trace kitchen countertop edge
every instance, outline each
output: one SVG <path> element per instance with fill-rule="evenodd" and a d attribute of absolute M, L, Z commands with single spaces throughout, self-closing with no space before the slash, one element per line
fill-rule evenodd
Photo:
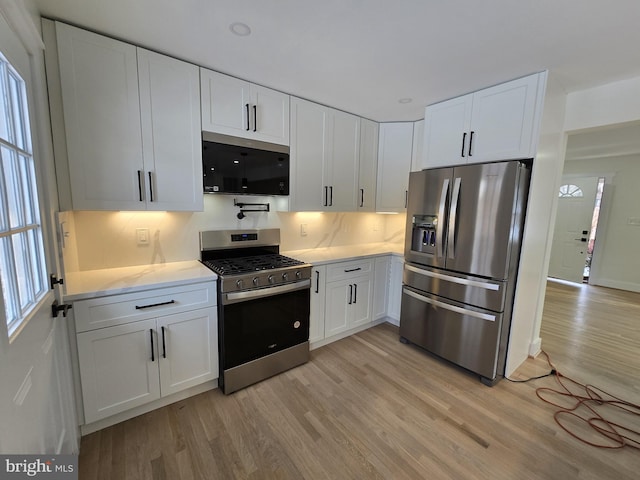
<path fill-rule="evenodd" d="M 404 258 L 404 245 L 400 245 L 392 243 L 374 243 L 372 244 L 355 245 L 347 246 L 323 247 L 297 250 L 283 251 L 282 254 L 290 257 L 316 266 L 345 261 L 357 260 L 369 257 L 376 257 L 388 255 Z"/>

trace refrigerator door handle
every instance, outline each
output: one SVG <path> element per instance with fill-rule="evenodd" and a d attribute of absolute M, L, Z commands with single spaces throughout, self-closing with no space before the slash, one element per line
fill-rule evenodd
<path fill-rule="evenodd" d="M 450 276 L 426 270 L 409 265 L 405 265 L 405 269 L 418 274 L 436 279 L 467 286 L 482 288 L 486 290 L 496 291 L 500 290 L 500 285 L 492 283 Z"/>
<path fill-rule="evenodd" d="M 429 298 L 418 294 L 403 287 L 403 293 L 420 301 L 448 310 L 464 315 L 471 316 L 483 320 L 492 322 L 496 321 L 496 316 L 465 309 L 460 307 Z"/>
<path fill-rule="evenodd" d="M 454 184 L 451 202 L 451 207 L 449 219 L 447 247 L 448 257 L 452 259 L 455 258 L 455 249 L 456 229 L 458 209 L 458 205 L 461 183 L 461 178 L 457 177 L 454 182 Z"/>
<path fill-rule="evenodd" d="M 443 182 L 438 212 L 438 217 L 440 220 L 436 227 L 436 245 L 437 251 L 436 255 L 441 258 L 444 257 L 444 222 L 442 221 L 445 217 L 445 213 L 446 201 L 448 195 L 449 185 L 449 178 L 443 180 Z"/>

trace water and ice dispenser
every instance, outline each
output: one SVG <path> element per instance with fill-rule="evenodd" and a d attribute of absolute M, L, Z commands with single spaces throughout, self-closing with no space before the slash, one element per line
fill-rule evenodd
<path fill-rule="evenodd" d="M 436 253 L 438 216 L 436 215 L 413 215 L 413 226 L 411 250 L 418 252 L 432 254 Z"/>

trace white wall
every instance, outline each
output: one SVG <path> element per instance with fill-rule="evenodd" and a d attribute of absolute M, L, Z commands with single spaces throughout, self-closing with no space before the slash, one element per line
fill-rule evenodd
<path fill-rule="evenodd" d="M 65 268 L 68 272 L 199 259 L 199 230 L 232 229 L 281 228 L 281 251 L 323 247 L 384 242 L 403 243 L 405 215 L 386 215 L 370 213 L 275 212 L 274 202 L 287 201 L 283 198 L 271 197 L 243 197 L 242 201 L 259 203 L 271 202 L 271 212 L 249 213 L 241 220 L 237 218 L 239 208 L 233 205 L 234 197 L 225 195 L 205 195 L 205 211 L 195 213 L 173 212 L 127 212 L 123 211 L 107 212 L 84 211 L 66 212 L 65 227 L 70 234 L 66 240 L 68 247 L 65 253 Z M 136 244 L 136 228 L 148 228 L 151 242 L 143 247 Z M 300 236 L 300 224 L 306 224 L 307 236 Z"/>
<path fill-rule="evenodd" d="M 638 191 L 640 176 L 640 155 L 631 155 L 610 158 L 569 161 L 565 163 L 564 174 L 605 177 L 606 181 L 596 240 L 595 251 L 589 284 L 640 292 L 640 256 L 637 249 L 640 244 L 640 225 L 629 224 L 629 219 L 640 218 L 640 206 Z"/>

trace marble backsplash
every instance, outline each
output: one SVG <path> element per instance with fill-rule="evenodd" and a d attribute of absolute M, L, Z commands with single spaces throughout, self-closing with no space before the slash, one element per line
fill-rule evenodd
<path fill-rule="evenodd" d="M 249 212 L 244 219 L 237 219 L 239 208 L 233 204 L 234 197 L 221 195 L 205 195 L 205 207 L 203 212 L 170 212 L 78 211 L 61 213 L 59 219 L 59 238 L 64 238 L 63 254 L 65 270 L 70 272 L 191 260 L 199 258 L 199 232 L 203 230 L 236 229 L 281 228 L 281 251 L 384 242 L 402 244 L 404 237 L 405 214 L 389 215 L 372 213 L 280 212 L 276 210 L 286 208 L 287 198 L 262 197 L 238 198 L 238 200 L 253 203 L 270 203 L 270 212 Z M 137 229 L 147 229 L 149 238 L 148 244 L 139 245 L 137 239 Z"/>

